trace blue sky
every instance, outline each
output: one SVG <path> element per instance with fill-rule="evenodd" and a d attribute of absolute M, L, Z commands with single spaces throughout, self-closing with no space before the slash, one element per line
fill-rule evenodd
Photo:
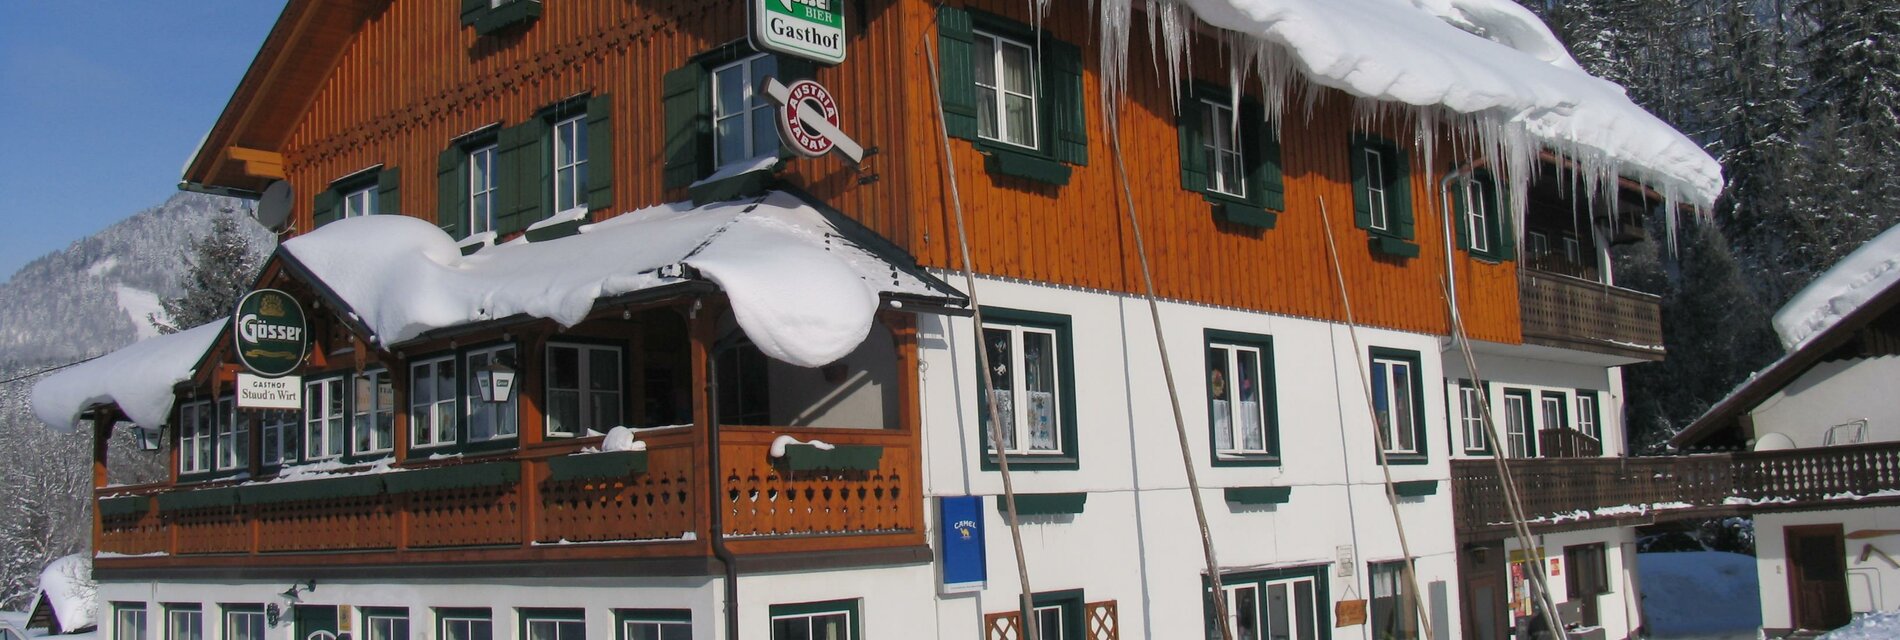
<path fill-rule="evenodd" d="M 0 155 L 0 219 L 7 231 L 0 234 L 0 278 L 7 278 L 28 261 L 65 246 L 174 194 L 183 164 L 219 114 L 283 6 L 282 0 L 62 0 L 7 3 L 6 18 L 0 21 Z"/>

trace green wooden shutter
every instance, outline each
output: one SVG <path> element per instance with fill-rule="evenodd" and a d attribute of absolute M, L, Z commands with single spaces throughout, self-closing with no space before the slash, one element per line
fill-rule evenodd
<path fill-rule="evenodd" d="M 340 196 L 333 187 L 319 193 L 314 197 L 313 216 L 313 226 L 318 228 L 340 218 Z"/>
<path fill-rule="evenodd" d="M 1451 208 L 1445 215 L 1451 217 L 1456 239 L 1456 247 L 1461 250 L 1469 250 L 1471 246 L 1466 222 L 1467 200 L 1465 196 L 1465 182 L 1461 181 L 1450 185 L 1452 191 Z M 1476 180 L 1474 176 L 1467 180 Z"/>
<path fill-rule="evenodd" d="M 397 214 L 401 211 L 400 190 L 400 178 L 399 169 L 395 167 L 385 167 L 377 175 L 377 204 L 376 209 L 378 214 Z"/>
<path fill-rule="evenodd" d="M 1271 129 L 1271 123 L 1266 121 L 1264 109 L 1256 104 L 1243 104 L 1243 147 L 1249 167 L 1249 200 L 1265 209 L 1281 211 L 1285 210 L 1283 175 L 1279 140 Z"/>
<path fill-rule="evenodd" d="M 495 163 L 490 168 L 496 187 L 495 201 L 491 204 L 494 226 L 490 230 L 498 233 L 502 224 L 513 216 L 519 191 L 515 178 L 515 166 L 519 161 L 517 157 L 519 146 L 520 126 L 504 128 L 497 132 Z"/>
<path fill-rule="evenodd" d="M 1415 216 L 1412 208 L 1409 154 L 1393 145 L 1389 150 L 1390 164 L 1387 192 L 1393 214 L 1394 233 L 1399 239 L 1412 240 L 1415 234 Z"/>
<path fill-rule="evenodd" d="M 1516 260 L 1517 233 L 1515 228 L 1512 203 L 1502 190 L 1502 186 L 1492 179 L 1490 194 L 1496 198 L 1496 207 L 1492 208 L 1495 213 L 1494 218 L 1491 222 L 1495 240 L 1494 249 L 1497 258 L 1501 260 Z"/>
<path fill-rule="evenodd" d="M 1365 138 L 1354 135 L 1349 149 L 1353 195 L 1353 209 L 1355 226 L 1362 229 L 1371 229 L 1371 210 L 1367 178 L 1366 153 L 1369 143 Z"/>
<path fill-rule="evenodd" d="M 1199 192 L 1208 189 L 1209 179 L 1208 158 L 1203 148 L 1202 137 L 1207 134 L 1202 131 L 1201 104 L 1192 91 L 1183 89 L 1185 95 L 1180 102 L 1177 120 L 1182 187 L 1188 190 Z"/>
<path fill-rule="evenodd" d="M 489 0 L 462 0 L 461 4 L 460 19 L 463 26 L 471 25 L 478 21 L 487 11 L 489 7 Z"/>
<path fill-rule="evenodd" d="M 1043 70 L 1044 107 L 1049 114 L 1050 139 L 1045 147 L 1055 160 L 1086 167 L 1088 156 L 1086 106 L 1083 96 L 1082 54 L 1079 48 L 1069 43 L 1048 39 L 1043 40 Z"/>
<path fill-rule="evenodd" d="M 609 95 L 599 95 L 588 99 L 586 106 L 586 132 L 588 144 L 588 193 L 586 199 L 590 210 L 605 209 L 613 205 L 614 153 L 614 139 L 611 115 L 611 100 Z"/>
<path fill-rule="evenodd" d="M 945 129 L 949 136 L 973 140 L 977 138 L 978 129 L 973 67 L 974 38 L 971 17 L 966 11 L 948 6 L 939 6 L 938 35 L 938 48 L 940 88 Z"/>
<path fill-rule="evenodd" d="M 549 141 L 551 126 L 547 120 L 537 117 L 520 124 L 519 145 L 516 157 L 517 185 L 518 194 L 515 215 L 509 225 L 500 225 L 502 233 L 518 231 L 547 217 L 550 207 L 552 156 Z"/>
<path fill-rule="evenodd" d="M 453 146 L 438 153 L 438 198 L 437 225 L 446 233 L 456 239 L 463 239 L 468 233 L 467 187 L 468 183 L 466 170 L 468 155 L 460 146 Z"/>
<path fill-rule="evenodd" d="M 663 80 L 663 105 L 666 130 L 665 137 L 665 160 L 663 184 L 667 188 L 685 187 L 706 174 L 710 168 L 711 154 L 707 138 L 710 134 L 709 116 L 710 106 L 706 88 L 708 71 L 697 64 L 689 64 L 666 74 Z"/>

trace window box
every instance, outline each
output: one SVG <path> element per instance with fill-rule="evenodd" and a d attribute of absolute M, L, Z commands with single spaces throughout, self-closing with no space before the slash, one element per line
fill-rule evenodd
<path fill-rule="evenodd" d="M 828 451 L 808 444 L 786 445 L 782 464 L 789 471 L 833 470 L 877 471 L 884 447 L 872 445 L 838 445 Z"/>
<path fill-rule="evenodd" d="M 1014 498 L 1018 516 L 1070 515 L 1083 513 L 1088 496 L 1086 492 L 1068 493 L 1018 494 Z M 1008 499 L 1005 495 L 997 497 L 998 510 L 1006 512 Z"/>
<path fill-rule="evenodd" d="M 1071 170 L 1069 166 L 1053 160 L 1006 148 L 992 144 L 985 144 L 978 147 L 985 154 L 985 167 L 992 174 L 1015 177 L 1059 186 L 1067 184 L 1071 175 Z"/>
<path fill-rule="evenodd" d="M 304 481 L 253 485 L 239 488 L 240 500 L 245 504 L 253 505 L 358 498 L 380 495 L 384 492 L 383 474 L 371 474 Z"/>
<path fill-rule="evenodd" d="M 1434 480 L 1422 480 L 1418 481 L 1411 481 L 1397 482 L 1393 484 L 1393 491 L 1399 498 L 1414 498 L 1435 495 L 1438 489 L 1438 482 Z"/>
<path fill-rule="evenodd" d="M 381 475 L 389 492 L 393 494 L 452 490 L 505 485 L 517 482 L 520 476 L 520 464 L 513 461 L 502 461 L 415 470 Z"/>
<path fill-rule="evenodd" d="M 1022 24 L 988 13 L 940 5 L 938 25 L 940 59 L 939 82 L 948 136 L 972 141 L 978 150 L 990 155 L 985 167 L 993 173 L 1060 185 L 1068 183 L 1068 165 L 1087 165 L 1088 157 L 1086 111 L 1082 85 L 1082 50 Z"/>
<path fill-rule="evenodd" d="M 122 496 L 118 497 L 100 499 L 98 503 L 98 510 L 101 518 L 141 515 L 149 511 L 151 499 L 146 496 Z"/>
<path fill-rule="evenodd" d="M 230 509 L 240 505 L 239 492 L 236 488 L 225 487 L 205 489 L 182 489 L 158 495 L 157 499 L 160 512 L 170 512 L 194 510 L 223 509 Z"/>
<path fill-rule="evenodd" d="M 569 455 L 547 459 L 550 474 L 549 480 L 553 482 L 622 478 L 645 473 L 648 468 L 648 457 L 646 451 L 620 451 Z"/>
<path fill-rule="evenodd" d="M 1253 205 L 1231 202 L 1216 202 L 1213 207 L 1221 219 L 1238 225 L 1263 229 L 1273 229 L 1277 223 L 1277 213 Z"/>
<path fill-rule="evenodd" d="M 1224 489 L 1224 495 L 1225 501 L 1231 504 L 1246 505 L 1270 505 L 1285 504 L 1289 502 L 1292 487 L 1284 486 L 1262 486 L 1258 487 L 1229 487 Z"/>
<path fill-rule="evenodd" d="M 997 408 L 1004 425 L 1004 446 L 1009 449 L 1012 468 L 1066 470 L 1079 468 L 1073 375 L 1074 367 L 1070 320 L 1067 316 L 998 308 L 984 308 L 985 323 L 977 346 L 990 351 L 992 371 L 977 374 L 989 376 L 994 394 L 1005 402 Z M 976 435 L 981 450 L 987 452 L 980 463 L 985 471 L 998 469 L 990 432 L 990 399 L 979 394 L 977 407 L 981 427 Z"/>
<path fill-rule="evenodd" d="M 542 0 L 463 0 L 461 15 L 462 25 L 473 27 L 478 35 L 489 35 L 514 26 L 532 23 L 542 15 Z"/>
<path fill-rule="evenodd" d="M 716 174 L 703 181 L 695 182 L 687 188 L 689 195 L 696 206 L 714 202 L 729 201 L 764 193 L 780 181 L 775 171 L 781 165 L 779 161 L 775 161 L 768 167 L 761 167 L 724 177 L 720 177 Z"/>
<path fill-rule="evenodd" d="M 1368 239 L 1369 249 L 1373 252 L 1397 257 L 1408 258 L 1417 257 L 1420 253 L 1420 247 L 1415 243 L 1388 236 L 1374 236 Z"/>

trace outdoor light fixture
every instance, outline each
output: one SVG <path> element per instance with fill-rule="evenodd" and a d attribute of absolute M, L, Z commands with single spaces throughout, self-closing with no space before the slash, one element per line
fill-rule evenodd
<path fill-rule="evenodd" d="M 516 375 L 515 370 L 496 360 L 476 371 L 476 381 L 483 401 L 493 403 L 506 403 L 511 399 Z"/>
<path fill-rule="evenodd" d="M 155 452 L 160 450 L 164 442 L 164 425 L 150 428 L 134 425 L 134 434 L 139 451 Z"/>

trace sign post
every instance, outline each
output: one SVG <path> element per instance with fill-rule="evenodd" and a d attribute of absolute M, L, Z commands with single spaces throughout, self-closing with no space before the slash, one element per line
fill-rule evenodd
<path fill-rule="evenodd" d="M 846 57 L 846 36 L 841 0 L 752 0 L 749 5 L 752 26 L 749 36 L 756 49 L 804 58 L 830 65 L 840 64 Z"/>

